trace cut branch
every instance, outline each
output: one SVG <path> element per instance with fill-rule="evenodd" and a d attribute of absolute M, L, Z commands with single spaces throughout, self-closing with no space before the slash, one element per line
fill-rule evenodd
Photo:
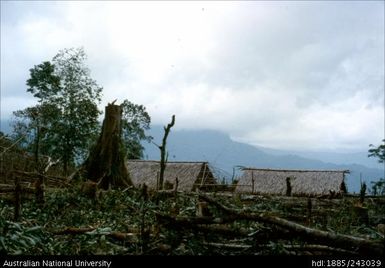
<path fill-rule="evenodd" d="M 84 234 L 95 230 L 98 228 L 85 228 L 67 227 L 67 228 L 57 231 L 52 231 L 53 234 L 58 235 L 75 235 Z M 107 234 L 106 235 L 114 239 L 121 241 L 126 241 L 137 242 L 137 234 L 131 233 L 123 233 L 114 231 Z"/>
<path fill-rule="evenodd" d="M 384 255 L 384 247 L 383 243 L 352 236 L 329 232 L 310 228 L 278 217 L 270 216 L 266 215 L 263 213 L 260 214 L 250 213 L 229 208 L 217 202 L 217 201 L 210 197 L 200 194 L 199 197 L 214 205 L 222 211 L 239 219 L 251 220 L 273 225 L 287 230 L 301 238 L 305 238 L 307 240 L 312 240 L 323 245 L 345 249 L 350 251 L 352 250 L 365 255 Z"/>

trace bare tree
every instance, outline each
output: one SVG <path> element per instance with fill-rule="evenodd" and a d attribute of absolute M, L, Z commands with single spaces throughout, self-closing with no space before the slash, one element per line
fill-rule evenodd
<path fill-rule="evenodd" d="M 163 188 L 164 176 L 164 172 L 166 167 L 167 159 L 168 161 L 168 156 L 166 152 L 166 146 L 167 138 L 172 127 L 174 126 L 175 122 L 175 115 L 173 115 L 172 118 L 171 123 L 168 124 L 167 127 L 164 127 L 165 132 L 164 135 L 162 142 L 162 145 L 157 147 L 160 149 L 161 155 L 160 165 L 159 182 L 159 190 L 162 190 Z"/>

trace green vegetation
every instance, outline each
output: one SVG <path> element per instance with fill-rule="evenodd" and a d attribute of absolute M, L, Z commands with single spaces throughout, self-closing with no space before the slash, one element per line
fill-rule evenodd
<path fill-rule="evenodd" d="M 147 192 L 140 189 L 135 189 L 100 191 L 96 199 L 91 199 L 84 195 L 80 187 L 75 186 L 67 189 L 51 189 L 47 191 L 45 204 L 41 207 L 32 200 L 24 200 L 22 207 L 22 214 L 19 222 L 13 222 L 13 205 L 0 198 L 0 252 L 9 254 L 92 255 L 97 254 L 118 255 L 140 255 L 144 254 L 159 255 L 190 255 L 289 254 L 288 245 L 308 245 L 306 241 L 270 225 L 254 221 L 236 220 L 220 226 L 214 225 L 168 223 L 159 219 L 159 215 L 178 216 L 178 219 L 195 219 L 198 200 L 197 194 L 185 194 L 179 193 L 175 196 L 163 193 Z M 380 241 L 383 237 L 376 229 L 376 224 L 382 220 L 381 215 L 385 205 L 366 198 L 371 224 L 364 224 L 358 220 L 352 208 L 358 198 L 349 198 L 337 200 L 319 200 L 314 204 L 311 219 L 306 218 L 306 198 L 280 197 L 256 197 L 252 200 L 246 200 L 241 196 L 228 197 L 216 195 L 215 200 L 232 208 L 252 213 L 256 212 L 288 219 L 312 228 Z M 208 206 L 213 218 L 224 218 L 223 213 L 214 206 Z M 234 243 L 239 247 L 231 248 Z M 226 244 L 229 248 L 221 248 Z"/>
<path fill-rule="evenodd" d="M 66 49 L 59 52 L 51 62 L 46 61 L 30 70 L 30 77 L 27 81 L 28 90 L 37 100 L 38 104 L 15 112 L 14 130 L 12 139 L 0 133 L 1 157 L 0 174 L 3 179 L 0 194 L 0 253 L 16 255 L 22 254 L 43 255 L 203 255 L 258 255 L 301 254 L 311 252 L 315 254 L 345 254 L 349 255 L 370 254 L 370 250 L 380 253 L 384 237 L 383 231 L 385 203 L 383 197 L 373 198 L 365 196 L 366 185 L 362 187 L 361 197 L 343 197 L 339 199 L 302 198 L 289 196 L 260 196 L 229 193 L 221 194 L 184 193 L 171 191 L 149 191 L 145 185 L 141 188 L 127 187 L 118 190 L 100 186 L 97 182 L 102 176 L 110 176 L 113 172 L 98 172 L 94 182 L 90 182 L 90 175 L 76 174 L 79 180 L 68 177 L 69 171 L 84 161 L 100 130 L 98 106 L 103 89 L 90 77 L 90 72 L 85 64 L 86 56 L 83 49 Z M 120 149 L 120 139 L 111 147 L 119 147 L 104 158 L 111 160 L 116 151 L 128 158 L 140 159 L 143 155 L 142 141 L 152 139 L 144 133 L 150 126 L 151 119 L 144 106 L 124 100 L 118 110 L 122 114 L 121 129 L 116 127 L 102 137 L 120 136 L 111 134 L 121 133 L 125 149 Z M 41 166 L 42 154 L 61 161 L 63 171 L 47 170 L 47 160 Z M 166 129 L 161 148 L 163 160 L 167 161 L 166 142 L 168 133 L 174 124 L 175 115 Z M 369 150 L 370 156 L 378 157 L 380 162 L 384 162 L 384 145 Z M 373 185 L 374 194 L 383 194 L 385 185 L 383 179 Z M 93 157 L 99 160 L 95 166 L 108 162 L 101 157 L 102 153 Z M 100 151 L 109 151 L 100 145 Z M 160 173 L 161 180 L 164 166 Z M 345 242 L 350 240 L 354 245 Z"/>
<path fill-rule="evenodd" d="M 150 125 L 151 119 L 144 106 L 135 104 L 125 99 L 121 106 L 123 111 L 122 120 L 122 127 L 123 133 L 122 137 L 124 144 L 126 152 L 125 154 L 127 159 L 141 159 L 143 156 L 143 152 L 144 148 L 140 142 L 144 140 L 150 142 L 152 139 L 152 137 L 145 134 L 145 131 L 150 129 Z"/>
<path fill-rule="evenodd" d="M 368 150 L 369 154 L 368 157 L 377 157 L 379 163 L 383 163 L 385 162 L 385 139 L 382 140 L 382 141 L 384 144 L 382 144 L 377 147 L 376 147 L 372 144 L 371 144 L 368 146 L 372 148 Z"/>
<path fill-rule="evenodd" d="M 382 144 L 377 147 L 375 147 L 372 143 L 368 146 L 372 148 L 367 151 L 369 152 L 368 157 L 374 157 L 378 158 L 378 162 L 380 163 L 384 163 L 384 170 L 385 168 L 385 139 L 381 140 L 384 144 Z M 373 195 L 385 195 L 385 178 L 381 178 L 377 181 L 371 181 L 372 187 L 371 191 Z"/>
<path fill-rule="evenodd" d="M 26 81 L 27 89 L 37 100 L 38 104 L 14 112 L 12 139 L 25 150 L 33 154 L 38 172 L 40 155 L 49 156 L 53 159 L 60 159 L 64 175 L 68 175 L 70 171 L 85 160 L 90 148 L 95 142 L 101 127 L 98 118 L 101 113 L 97 107 L 101 100 L 102 88 L 91 77 L 90 71 L 85 63 L 87 58 L 85 52 L 82 48 L 61 50 L 51 61 L 46 61 L 30 69 L 30 78 Z M 125 99 L 122 104 L 122 136 L 127 158 L 137 158 L 143 157 L 143 148 L 140 142 L 144 140 L 150 141 L 151 137 L 146 135 L 145 131 L 149 129 L 151 119 L 144 106 L 135 104 Z"/>
<path fill-rule="evenodd" d="M 102 88 L 90 77 L 90 71 L 85 65 L 86 56 L 83 49 L 64 49 L 53 58 L 52 63 L 44 62 L 30 70 L 30 79 L 27 80 L 28 92 L 32 93 L 38 100 L 39 104 L 14 113 L 19 120 L 15 122 L 14 129 L 16 138 L 21 137 L 29 138 L 29 143 L 26 139 L 27 149 L 32 147 L 37 160 L 40 152 L 56 159 L 60 158 L 63 165 L 63 172 L 67 175 L 70 168 L 75 166 L 76 160 L 84 158 L 93 139 L 98 131 L 98 117 L 100 113 L 97 106 L 100 101 Z"/>

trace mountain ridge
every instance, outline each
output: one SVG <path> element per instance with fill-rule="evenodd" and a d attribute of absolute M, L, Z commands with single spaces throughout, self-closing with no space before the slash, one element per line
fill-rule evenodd
<path fill-rule="evenodd" d="M 217 172 L 221 178 L 228 180 L 232 177 L 240 174 L 239 167 L 247 167 L 277 169 L 303 169 L 326 170 L 349 170 L 350 174 L 345 175 L 349 192 L 358 192 L 360 188 L 360 180 L 365 181 L 370 189 L 370 182 L 384 177 L 384 170 L 379 164 L 379 168 L 375 168 L 375 163 L 368 166 L 361 164 L 375 162 L 375 159 L 366 160 L 360 153 L 336 153 L 334 159 L 331 157 L 329 163 L 316 159 L 309 158 L 303 156 L 313 156 L 322 158 L 327 160 L 327 153 L 287 151 L 254 146 L 232 140 L 229 136 L 221 132 L 213 130 L 173 130 L 172 128 L 167 141 L 168 161 L 206 161 L 210 163 Z M 144 159 L 160 160 L 160 151 L 154 144 L 148 143 L 142 143 L 145 149 L 144 154 Z M 162 126 L 153 126 L 147 133 L 154 137 L 154 142 L 160 144 L 163 136 L 164 131 Z M 363 160 L 362 163 L 343 163 L 344 156 L 346 161 Z"/>

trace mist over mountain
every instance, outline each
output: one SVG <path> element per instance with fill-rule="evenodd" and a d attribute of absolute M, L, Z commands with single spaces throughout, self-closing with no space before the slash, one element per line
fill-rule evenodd
<path fill-rule="evenodd" d="M 305 169 L 350 170 L 350 174 L 346 174 L 346 180 L 349 192 L 359 192 L 360 186 L 360 178 L 367 183 L 369 189 L 371 182 L 385 177 L 384 165 L 378 163 L 376 158 L 367 158 L 367 152 L 343 153 L 316 152 L 306 151 L 292 151 L 280 150 L 262 147 L 257 147 L 234 141 L 227 135 L 218 131 L 210 130 L 176 130 L 172 128 L 167 141 L 168 161 L 208 161 L 214 168 L 217 173 L 218 177 L 230 180 L 233 175 L 240 175 L 239 166 L 262 168 L 295 169 Z M 144 142 L 143 144 L 145 148 L 144 159 L 160 160 L 160 152 L 155 144 Z M 153 142 L 157 144 L 161 144 L 164 132 L 163 126 L 155 125 L 147 133 L 155 138 Z M 10 132 L 9 122 L 2 122 L 2 131 L 6 133 Z"/>
<path fill-rule="evenodd" d="M 226 134 L 217 131 L 207 130 L 176 130 L 172 129 L 167 140 L 168 161 L 208 161 L 218 173 L 220 177 L 230 180 L 233 174 L 240 175 L 239 166 L 262 168 L 299 169 L 350 170 L 350 174 L 346 175 L 346 180 L 349 192 L 358 192 L 360 188 L 360 178 L 367 183 L 369 189 L 370 183 L 384 177 L 384 167 L 376 163 L 376 159 L 371 158 L 367 159 L 367 152 L 357 153 L 341 153 L 295 152 L 271 149 L 262 147 L 256 147 L 231 140 Z M 160 152 L 156 145 L 152 143 L 144 143 L 145 150 L 144 155 L 144 159 L 160 160 Z M 149 132 L 154 138 L 153 142 L 157 144 L 161 144 L 164 131 L 162 126 L 153 126 Z"/>
<path fill-rule="evenodd" d="M 372 157 L 368 157 L 368 151 L 358 152 L 347 153 L 331 152 L 325 152 L 303 151 L 292 151 L 278 150 L 269 148 L 261 147 L 256 147 L 259 149 L 269 154 L 276 155 L 281 155 L 294 154 L 301 157 L 313 159 L 320 160 L 324 162 L 338 164 L 360 164 L 365 166 L 371 168 L 383 169 L 383 164 L 379 163 L 377 158 Z M 369 150 L 369 144 L 368 147 Z"/>

